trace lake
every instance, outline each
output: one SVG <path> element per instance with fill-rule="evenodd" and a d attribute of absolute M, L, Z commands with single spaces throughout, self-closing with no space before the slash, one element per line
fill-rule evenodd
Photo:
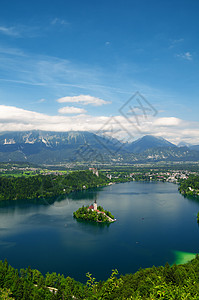
<path fill-rule="evenodd" d="M 44 200 L 39 204 L 28 201 L 17 201 L 2 203 L 0 207 L 0 259 L 7 259 L 12 266 L 19 269 L 29 267 L 40 270 L 44 274 L 49 271 L 64 274 L 82 282 L 86 282 L 86 273 L 90 271 L 97 280 L 105 280 L 110 276 L 112 269 L 117 268 L 120 274 L 132 273 L 141 268 L 163 265 L 167 262 L 171 264 L 182 262 L 186 257 L 191 258 L 193 253 L 199 253 L 199 229 L 196 219 L 199 208 L 199 201 L 184 198 L 178 191 L 178 186 L 170 183 L 129 182 L 71 194 L 64 199 L 58 200 L 51 204 Z M 81 222 L 74 219 L 72 213 L 83 205 L 90 205 L 96 199 L 99 205 L 110 211 L 118 221 L 109 225 Z"/>

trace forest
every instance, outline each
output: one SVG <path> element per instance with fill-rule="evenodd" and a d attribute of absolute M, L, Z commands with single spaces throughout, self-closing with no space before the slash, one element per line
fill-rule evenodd
<path fill-rule="evenodd" d="M 43 300 L 70 299 L 96 299 L 101 300 L 108 299 L 112 300 L 117 299 L 133 299 L 137 300 L 146 299 L 177 299 L 181 300 L 188 299 L 199 299 L 199 256 L 197 255 L 192 261 L 182 265 L 176 265 L 170 266 L 167 262 L 165 266 L 142 269 L 133 274 L 119 275 L 117 270 L 112 270 L 112 273 L 106 281 L 101 281 L 97 282 L 93 276 L 89 273 L 86 274 L 87 280 L 85 284 L 80 283 L 69 277 L 64 277 L 64 275 L 53 273 L 48 273 L 44 276 L 40 271 L 29 268 L 18 270 L 9 265 L 7 261 L 0 261 L 0 295 L 1 299 L 14 299 L 18 300 L 27 299 Z"/>
<path fill-rule="evenodd" d="M 87 171 L 75 171 L 70 173 L 66 175 L 40 175 L 24 177 L 25 176 L 15 177 L 8 177 L 0 176 L 0 200 L 12 200 L 27 199 L 44 198 L 53 197 L 59 195 L 64 195 L 74 191 L 79 191 L 85 189 L 106 185 L 108 181 L 105 175 L 101 174 L 97 176 L 91 172 L 93 171 L 85 170 Z"/>

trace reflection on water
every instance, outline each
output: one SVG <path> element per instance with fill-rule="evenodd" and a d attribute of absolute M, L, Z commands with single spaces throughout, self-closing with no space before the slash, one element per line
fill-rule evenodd
<path fill-rule="evenodd" d="M 90 234 L 101 234 L 105 231 L 108 231 L 109 227 L 110 227 L 111 223 L 96 223 L 96 222 L 80 220 L 76 219 L 76 221 L 81 229 Z"/>
<path fill-rule="evenodd" d="M 195 196 L 187 195 L 188 196 L 183 196 L 184 198 L 197 203 L 199 204 L 199 196 Z"/>
<path fill-rule="evenodd" d="M 9 209 L 17 207 L 17 208 L 22 209 L 26 209 L 27 206 L 34 205 L 42 205 L 46 206 L 54 204 L 58 206 L 58 203 L 63 201 L 64 200 L 68 199 L 73 200 L 90 200 L 91 202 L 96 199 L 97 199 L 99 193 L 104 188 L 95 188 L 97 189 L 82 190 L 84 191 L 74 192 L 67 195 L 63 195 L 55 197 L 34 199 L 30 199 L 28 200 L 24 199 L 20 200 L 16 200 L 0 201 L 0 209 L 3 208 L 8 207 Z"/>
<path fill-rule="evenodd" d="M 199 210 L 199 202 L 191 199 L 184 198 L 177 190 L 178 186 L 167 183 L 156 183 L 130 182 L 74 193 L 64 197 L 49 199 L 45 202 L 43 199 L 37 200 L 0 202 L 0 259 L 7 258 L 10 264 L 17 268 L 28 267 L 36 268 L 44 273 L 49 272 L 63 273 L 85 283 L 87 271 L 91 273 L 99 280 L 104 280 L 110 275 L 112 269 L 117 268 L 121 274 L 134 272 L 141 267 L 149 267 L 153 265 L 164 265 L 167 261 L 171 264 L 179 258 L 182 253 L 197 253 L 199 248 L 199 230 L 196 220 L 196 215 Z M 101 206 L 113 213 L 117 221 L 111 224 L 103 224 L 79 221 L 73 218 L 73 212 L 83 205 L 90 205 L 96 199 Z M 177 249 L 181 252 L 172 252 L 172 249 Z"/>
<path fill-rule="evenodd" d="M 9 208 L 13 207 L 18 207 L 19 209 L 23 209 L 30 205 L 48 205 L 52 204 L 56 201 L 58 201 L 58 202 L 65 198 L 65 196 L 60 196 L 58 197 L 53 197 L 45 199 L 44 198 L 34 199 L 25 200 L 25 199 L 20 200 L 16 200 L 0 201 L 0 208 L 9 207 Z"/>
<path fill-rule="evenodd" d="M 92 201 L 96 199 L 98 195 L 99 192 L 102 191 L 102 188 L 97 188 L 99 189 L 93 189 L 85 190 L 77 192 L 70 193 L 67 197 L 70 199 L 75 200 L 82 200 L 84 199 Z"/>

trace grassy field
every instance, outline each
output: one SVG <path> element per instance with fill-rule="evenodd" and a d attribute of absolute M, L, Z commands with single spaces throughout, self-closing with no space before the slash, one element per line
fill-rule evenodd
<path fill-rule="evenodd" d="M 8 177 L 10 176 L 14 177 L 25 176 L 25 177 L 39 175 L 48 175 L 52 174 L 57 175 L 65 175 L 71 172 L 70 170 L 61 170 L 54 168 L 53 169 L 49 168 L 44 168 L 42 167 L 29 164 L 21 163 L 0 163 L 0 176 L 4 176 Z"/>

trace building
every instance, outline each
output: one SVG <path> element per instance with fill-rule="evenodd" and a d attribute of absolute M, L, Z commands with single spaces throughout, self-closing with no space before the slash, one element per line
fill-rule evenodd
<path fill-rule="evenodd" d="M 88 169 L 94 173 L 92 174 L 94 174 L 98 177 L 99 177 L 99 173 L 97 169 L 98 168 L 90 168 Z"/>
<path fill-rule="evenodd" d="M 94 210 L 97 211 L 97 203 L 95 199 L 94 204 Z"/>
<path fill-rule="evenodd" d="M 96 211 L 97 211 L 97 203 L 95 199 L 94 204 L 90 205 L 89 208 L 90 209 Z"/>

